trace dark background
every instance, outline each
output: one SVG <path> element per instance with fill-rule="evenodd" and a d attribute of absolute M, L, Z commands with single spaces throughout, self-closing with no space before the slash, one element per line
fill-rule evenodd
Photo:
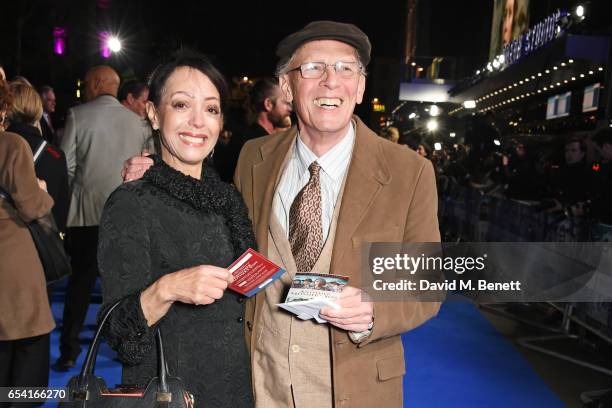
<path fill-rule="evenodd" d="M 0 7 L 2 22 L 0 26 L 0 62 L 5 68 L 9 79 L 18 74 L 25 76 L 37 87 L 47 83 L 55 88 L 58 99 L 58 114 L 76 102 L 77 81 L 93 65 L 107 63 L 117 69 L 123 79 L 134 78 L 145 79 L 161 56 L 181 46 L 189 46 L 209 55 L 234 84 L 245 75 L 251 78 L 272 74 L 276 63 L 275 46 L 282 38 L 314 20 L 327 19 L 356 24 L 369 35 L 373 48 L 365 99 L 368 103 L 374 96 L 380 98 L 390 111 L 397 104 L 409 0 L 386 0 L 369 2 L 347 1 L 281 1 L 275 0 L 229 1 L 176 0 L 172 1 L 130 0 L 19 0 L 3 1 Z M 441 56 L 454 61 L 453 80 L 467 76 L 487 62 L 493 5 L 493 0 L 418 0 L 416 23 L 416 56 Z M 100 57 L 97 33 L 104 30 L 117 34 L 123 41 L 123 50 L 106 61 Z M 531 26 L 558 7 L 567 8 L 575 1 L 533 0 L 531 8 Z M 57 26 L 66 28 L 66 53 L 60 56 L 53 53 L 53 29 Z M 371 106 L 365 102 L 357 112 L 367 120 Z"/>

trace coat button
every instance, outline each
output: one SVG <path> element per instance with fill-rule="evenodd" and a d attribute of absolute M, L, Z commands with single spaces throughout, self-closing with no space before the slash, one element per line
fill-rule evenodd
<path fill-rule="evenodd" d="M 292 347 L 291 348 L 294 353 L 299 353 L 300 351 L 300 346 L 298 345 L 292 345 Z"/>
<path fill-rule="evenodd" d="M 243 296 L 239 296 L 237 299 L 237 302 L 240 303 L 244 303 L 245 299 L 244 301 L 245 298 Z"/>
<path fill-rule="evenodd" d="M 244 320 L 245 319 L 241 316 L 237 318 L 237 322 L 240 323 L 242 323 Z"/>
<path fill-rule="evenodd" d="M 252 322 L 248 321 L 247 322 L 247 326 L 249 330 L 252 330 L 253 329 L 253 325 Z"/>

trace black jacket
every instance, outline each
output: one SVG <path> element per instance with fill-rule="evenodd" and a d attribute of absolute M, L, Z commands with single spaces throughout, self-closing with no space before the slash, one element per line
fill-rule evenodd
<path fill-rule="evenodd" d="M 52 209 L 53 216 L 60 231 L 65 231 L 67 217 L 70 201 L 70 196 L 66 160 L 64 153 L 60 148 L 50 143 L 41 154 L 35 166 L 36 176 L 46 182 L 48 192 L 54 200 L 54 205 Z M 43 140 L 39 131 L 36 127 L 20 123 L 12 123 L 7 130 L 21 135 L 28 142 L 33 153 L 37 150 Z"/>
<path fill-rule="evenodd" d="M 155 157 L 156 162 L 139 181 L 123 184 L 113 192 L 106 203 L 100 224 L 98 258 L 103 290 L 103 312 L 118 299 L 124 300 L 110 318 L 105 335 L 111 347 L 116 350 L 123 365 L 123 383 L 144 385 L 157 373 L 156 352 L 153 329 L 159 326 L 162 330 L 166 355 L 171 375 L 180 377 L 189 391 L 194 394 L 197 407 L 249 407 L 253 405 L 250 375 L 250 365 L 245 343 L 243 323 L 244 299 L 228 289 L 222 298 L 210 305 L 200 306 L 175 302 L 165 316 L 151 328 L 147 326 L 140 304 L 140 293 L 162 276 L 182 269 L 204 264 L 226 267 L 249 247 L 254 247 L 254 238 L 246 209 L 238 192 L 228 184 L 221 182 L 214 171 L 207 166 L 202 181 L 183 175 Z"/>
<path fill-rule="evenodd" d="M 44 118 L 45 117 L 41 117 L 40 121 L 41 130 L 43 139 L 44 139 L 50 143 L 55 143 L 55 133 L 53 129 L 52 129 Z"/>

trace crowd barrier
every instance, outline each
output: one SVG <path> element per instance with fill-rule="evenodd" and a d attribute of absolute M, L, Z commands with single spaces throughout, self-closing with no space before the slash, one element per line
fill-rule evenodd
<path fill-rule="evenodd" d="M 448 182 L 439 194 L 439 221 L 444 242 L 612 242 L 612 226 L 593 222 L 587 219 L 543 211 L 538 203 L 518 201 L 486 194 L 479 190 Z M 605 326 L 612 334 L 612 308 L 610 304 L 593 302 L 576 305 L 579 310 Z"/>

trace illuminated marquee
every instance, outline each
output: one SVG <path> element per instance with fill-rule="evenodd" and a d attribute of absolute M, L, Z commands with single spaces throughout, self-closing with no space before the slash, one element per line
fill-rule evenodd
<path fill-rule="evenodd" d="M 526 56 L 548 43 L 552 41 L 564 32 L 559 24 L 561 19 L 569 17 L 569 13 L 558 10 L 554 13 L 536 25 L 520 37 L 504 47 L 503 52 L 505 65 L 510 65 L 516 62 L 521 58 Z"/>

